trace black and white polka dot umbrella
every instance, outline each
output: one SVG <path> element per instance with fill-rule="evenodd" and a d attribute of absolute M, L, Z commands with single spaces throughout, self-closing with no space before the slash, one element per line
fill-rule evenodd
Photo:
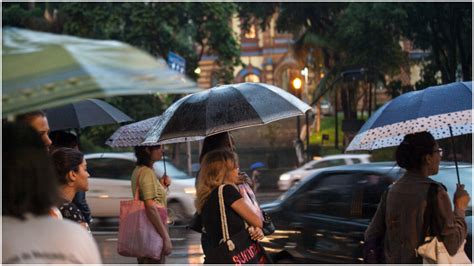
<path fill-rule="evenodd" d="M 225 85 L 189 95 L 172 104 L 162 115 L 162 120 L 151 128 L 142 144 L 157 143 L 163 144 L 199 140 L 211 135 L 227 131 L 248 127 L 262 125 L 282 119 L 302 115 L 311 110 L 310 106 L 291 94 L 277 87 L 261 83 L 242 83 L 238 84 Z"/>

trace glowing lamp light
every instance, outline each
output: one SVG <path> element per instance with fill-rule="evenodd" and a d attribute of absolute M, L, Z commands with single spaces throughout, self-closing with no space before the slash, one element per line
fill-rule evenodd
<path fill-rule="evenodd" d="M 293 79 L 292 83 L 294 88 L 296 89 L 300 89 L 302 85 L 302 82 L 300 78 L 296 78 L 294 79 Z"/>

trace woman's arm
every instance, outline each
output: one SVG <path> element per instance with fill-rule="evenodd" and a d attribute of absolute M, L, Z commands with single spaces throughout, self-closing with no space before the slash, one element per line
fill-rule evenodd
<path fill-rule="evenodd" d="M 156 204 L 153 199 L 148 199 L 146 200 L 145 201 L 145 205 L 146 213 L 151 222 L 154 226 L 155 228 L 163 239 L 163 251 L 164 255 L 167 255 L 171 254 L 172 248 L 172 246 L 170 238 L 167 230 L 164 224 L 167 221 L 162 221 Z"/>
<path fill-rule="evenodd" d="M 438 226 L 437 231 L 441 241 L 443 242 L 448 252 L 451 256 L 455 254 L 459 248 L 466 238 L 467 234 L 467 227 L 465 219 L 465 205 L 460 208 L 455 203 L 455 208 L 453 212 L 449 197 L 447 193 L 444 189 L 439 188 L 436 199 L 436 206 L 434 211 L 435 215 L 435 222 Z"/>
<path fill-rule="evenodd" d="M 231 203 L 231 208 L 241 216 L 249 225 L 261 228 L 263 227 L 263 223 L 260 217 L 254 213 L 254 212 L 247 204 L 243 198 L 241 198 Z"/>

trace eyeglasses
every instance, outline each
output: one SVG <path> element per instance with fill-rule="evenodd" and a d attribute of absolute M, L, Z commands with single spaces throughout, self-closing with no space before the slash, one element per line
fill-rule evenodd
<path fill-rule="evenodd" d="M 435 150 L 434 149 L 433 153 L 438 152 L 441 158 L 443 155 L 443 149 L 441 148 L 439 148 Z"/>

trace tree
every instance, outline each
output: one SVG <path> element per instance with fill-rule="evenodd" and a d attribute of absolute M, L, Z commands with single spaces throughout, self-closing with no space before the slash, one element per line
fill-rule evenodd
<path fill-rule="evenodd" d="M 267 25 L 274 13 L 269 12 L 269 8 L 278 14 L 276 24 L 279 31 L 292 32 L 295 38 L 294 48 L 299 59 L 306 65 L 312 65 L 313 70 L 327 69 L 327 73 L 318 87 L 314 89 L 313 101 L 317 100 L 332 89 L 337 94 L 341 93 L 341 101 L 344 113 L 345 119 L 355 119 L 358 99 L 363 90 L 368 90 L 369 86 L 359 87 L 360 82 L 342 86 L 341 74 L 348 70 L 364 68 L 367 74 L 363 79 L 372 84 L 384 80 L 386 75 L 390 76 L 396 74 L 406 57 L 403 53 L 399 44 L 400 36 L 400 30 L 394 23 L 405 18 L 405 12 L 394 4 L 388 3 L 285 3 L 275 4 L 255 4 L 239 3 L 241 17 L 245 23 L 262 23 Z M 245 11 L 250 13 L 241 14 Z"/>
<path fill-rule="evenodd" d="M 219 78 L 224 82 L 230 82 L 233 78 L 233 68 L 240 63 L 240 48 L 234 37 L 229 21 L 237 9 L 234 3 L 188 3 L 128 2 L 116 3 L 112 2 L 94 3 L 81 2 L 47 3 L 31 3 L 3 3 L 3 25 L 13 26 L 96 39 L 109 39 L 121 41 L 143 49 L 155 56 L 160 56 L 166 58 L 170 51 L 177 53 L 186 59 L 186 74 L 192 78 L 196 79 L 195 69 L 204 53 L 217 56 L 217 63 L 220 67 Z M 139 96 L 114 97 L 105 100 L 122 110 L 136 120 L 141 120 L 159 114 L 179 96 L 158 97 L 151 95 Z M 106 137 L 110 135 L 117 126 L 105 126 L 86 130 L 83 135 L 97 145 L 102 145 Z"/>
<path fill-rule="evenodd" d="M 406 20 L 400 22 L 400 27 L 407 38 L 413 41 L 415 46 L 419 48 L 430 52 L 429 60 L 430 70 L 430 75 L 424 85 L 437 85 L 435 84 L 428 84 L 434 81 L 432 78 L 432 72 L 440 71 L 441 75 L 442 83 L 448 83 L 456 81 L 456 72 L 460 64 L 462 75 L 464 80 L 472 80 L 472 3 L 468 2 L 461 2 L 457 3 L 449 2 L 435 2 L 433 3 L 406 3 L 402 5 L 407 13 Z"/>

